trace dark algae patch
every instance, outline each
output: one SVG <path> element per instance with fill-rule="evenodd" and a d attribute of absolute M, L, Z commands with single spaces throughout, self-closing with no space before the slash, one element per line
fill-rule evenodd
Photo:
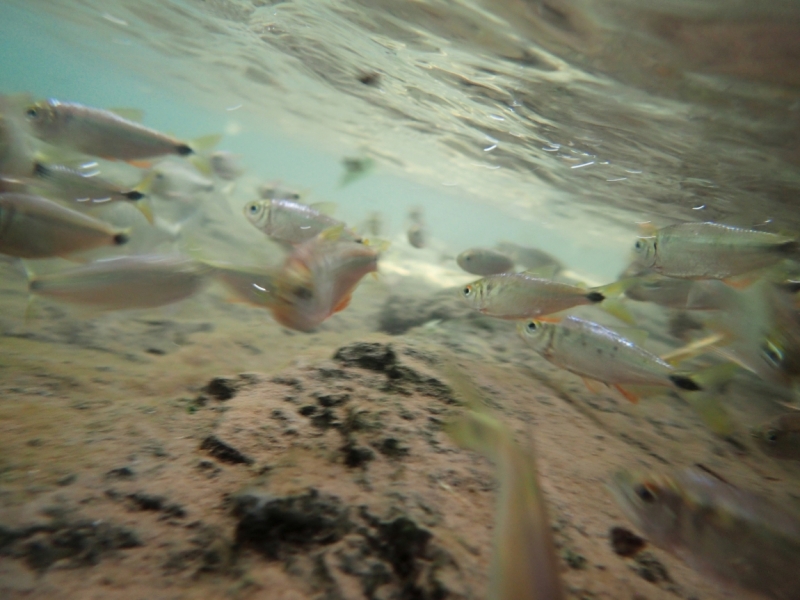
<path fill-rule="evenodd" d="M 245 455 L 235 448 L 212 435 L 205 438 L 201 444 L 200 449 L 206 451 L 212 456 L 223 462 L 234 464 L 244 464 L 248 465 L 253 464 L 254 460 Z"/>

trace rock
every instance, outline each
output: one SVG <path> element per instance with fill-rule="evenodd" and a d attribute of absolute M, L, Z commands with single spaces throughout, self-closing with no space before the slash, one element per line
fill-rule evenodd
<path fill-rule="evenodd" d="M 344 455 L 344 461 L 347 466 L 353 468 L 363 466 L 369 461 L 374 460 L 375 456 L 374 452 L 368 448 L 364 447 L 358 446 L 351 440 L 342 447 L 342 451 Z"/>
<path fill-rule="evenodd" d="M 120 480 L 133 479 L 135 476 L 135 471 L 129 467 L 125 466 L 112 469 L 105 474 L 106 478 L 113 479 L 122 479 Z"/>
<path fill-rule="evenodd" d="M 459 297 L 460 287 L 449 288 L 435 292 L 429 296 L 414 294 L 399 293 L 391 295 L 384 304 L 379 314 L 379 330 L 394 335 L 402 334 L 412 328 L 434 320 L 449 320 L 474 316 L 476 313 Z"/>
<path fill-rule="evenodd" d="M 348 512 L 338 497 L 321 493 L 312 488 L 305 494 L 275 498 L 253 492 L 241 494 L 234 499 L 234 514 L 239 520 L 236 530 L 235 538 L 238 545 L 252 547 L 272 560 L 284 557 L 300 549 L 306 549 L 310 546 L 327 545 L 336 542 L 352 529 L 352 524 L 348 517 Z"/>
<path fill-rule="evenodd" d="M 214 377 L 203 389 L 208 395 L 220 401 L 225 401 L 233 398 L 236 394 L 240 386 L 240 382 L 230 378 L 220 377 Z"/>
<path fill-rule="evenodd" d="M 641 577 L 651 583 L 668 582 L 673 581 L 664 565 L 650 552 L 645 551 L 637 554 L 634 559 L 636 564 L 633 568 Z"/>
<path fill-rule="evenodd" d="M 200 449 L 205 450 L 212 456 L 223 462 L 227 462 L 233 464 L 245 464 L 250 465 L 254 463 L 253 459 L 245 455 L 236 449 L 212 435 L 205 438 L 201 444 Z"/>
<path fill-rule="evenodd" d="M 348 366 L 355 366 L 374 371 L 385 371 L 396 364 L 397 360 L 397 356 L 391 346 L 379 343 L 357 342 L 338 349 L 333 358 L 343 363 Z"/>
<path fill-rule="evenodd" d="M 630 557 L 636 554 L 646 546 L 646 541 L 642 538 L 625 528 L 616 526 L 611 528 L 609 535 L 612 548 L 616 554 L 625 557 Z"/>

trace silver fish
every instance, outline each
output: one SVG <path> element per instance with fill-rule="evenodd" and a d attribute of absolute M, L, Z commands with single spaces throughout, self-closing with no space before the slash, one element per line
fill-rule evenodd
<path fill-rule="evenodd" d="M 258 200 L 250 202 L 244 206 L 244 213 L 251 224 L 275 241 L 293 245 L 302 243 L 314 238 L 324 231 L 333 228 L 342 227 L 341 240 L 355 241 L 359 239 L 356 235 L 344 228 L 344 223 L 309 206 L 290 200 L 273 199 L 275 200 Z"/>
<path fill-rule="evenodd" d="M 212 170 L 215 175 L 221 179 L 228 181 L 232 181 L 240 177 L 244 171 L 238 163 L 238 156 L 228 151 L 216 151 L 210 155 L 209 162 Z"/>
<path fill-rule="evenodd" d="M 564 268 L 562 263 L 556 258 L 544 251 L 534 248 L 523 246 L 510 242 L 502 242 L 497 244 L 497 249 L 511 258 L 515 263 L 520 265 L 525 269 L 531 271 L 537 271 L 541 269 L 549 269 L 555 274 Z"/>
<path fill-rule="evenodd" d="M 506 255 L 498 251 L 486 248 L 472 248 L 459 254 L 456 259 L 457 264 L 465 271 L 477 275 L 493 275 L 507 272 L 513 270 L 514 266 L 513 260 Z"/>
<path fill-rule="evenodd" d="M 32 277 L 29 281 L 30 293 L 62 301 L 89 306 L 102 310 L 147 309 L 167 305 L 188 298 L 200 290 L 206 281 L 207 268 L 197 262 L 178 256 L 143 255 L 120 257 L 98 261 L 63 271 Z"/>
<path fill-rule="evenodd" d="M 617 473 L 609 487 L 626 516 L 641 530 L 650 541 L 684 559 L 693 568 L 703 573 L 766 595 L 775 600 L 797 600 L 800 596 L 800 570 L 796 567 L 800 554 L 800 520 L 796 514 L 781 509 L 766 498 L 737 488 L 697 469 L 690 469 L 675 475 L 640 474 L 624 471 Z"/>
<path fill-rule="evenodd" d="M 68 255 L 72 253 L 104 246 L 116 246 L 124 244 L 129 240 L 126 232 L 116 229 L 104 222 L 41 197 L 23 194 L 8 193 L 0 195 L 0 253 L 23 258 L 45 258 Z"/>
<path fill-rule="evenodd" d="M 648 236 L 639 238 L 633 246 L 641 265 L 666 276 L 687 279 L 725 279 L 773 265 L 787 258 L 796 257 L 799 243 L 794 238 L 761 231 L 738 228 L 710 222 L 698 223 L 682 223 L 658 229 Z"/>
<path fill-rule="evenodd" d="M 258 307 L 267 308 L 274 297 L 275 290 L 274 282 L 275 274 L 267 270 L 209 261 L 203 261 L 211 270 L 211 275 L 231 291 L 238 300 Z"/>

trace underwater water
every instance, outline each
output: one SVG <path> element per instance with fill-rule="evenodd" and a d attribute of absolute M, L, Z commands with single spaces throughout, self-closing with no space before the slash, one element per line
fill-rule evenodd
<path fill-rule="evenodd" d="M 168 0 L 10 1 L 0 4 L 0 116 L 21 136 L 0 137 L 0 177 L 21 180 L 27 192 L 99 219 L 105 242 L 33 257 L 21 250 L 43 231 L 12 220 L 26 210 L 9 187 L 0 198 L 0 598 L 499 598 L 652 599 L 799 598 L 800 581 L 789 565 L 800 553 L 800 425 L 794 417 L 800 345 L 796 251 L 800 181 L 800 5 L 793 1 L 489 0 Z M 140 160 L 75 149 L 80 132 L 59 141 L 37 130 L 30 108 L 49 98 L 127 115 L 190 149 Z M 664 515 L 632 518 L 615 471 L 676 473 L 689 467 L 712 483 L 632 486 L 645 505 L 679 488 L 687 526 L 672 540 L 655 526 Z M 541 297 L 460 269 L 462 251 L 496 247 L 524 277 L 558 282 L 553 308 L 502 315 L 496 297 L 519 309 Z M 280 193 L 314 209 L 321 233 L 304 242 L 261 231 L 248 207 Z M 59 166 L 108 178 L 145 198 L 76 203 L 52 174 Z M 466 410 L 498 416 L 501 442 L 459 438 L 449 425 Z M 738 228 L 723 241 L 702 230 L 669 246 L 664 227 L 709 221 Z M 570 337 L 568 314 L 599 324 L 626 338 Z M 649 272 L 630 268 L 638 235 L 661 253 Z M 552 568 L 532 568 L 527 539 L 556 554 Z M 163 275 L 107 259 L 144 256 L 166 266 Z M 551 328 L 565 346 L 545 350 L 524 336 Z M 648 390 L 629 389 L 614 378 L 646 370 Z M 51 236 L 86 241 L 74 218 Z M 213 167 L 214 150 L 231 163 L 232 175 Z M 8 172 L 15 152 L 23 156 L 24 172 Z M 11 226 L 22 228 L 17 246 L 6 246 Z M 653 354 L 626 359 L 622 345 Z M 75 268 L 85 278 L 58 283 Z M 516 588 L 518 573 L 534 573 Z"/>

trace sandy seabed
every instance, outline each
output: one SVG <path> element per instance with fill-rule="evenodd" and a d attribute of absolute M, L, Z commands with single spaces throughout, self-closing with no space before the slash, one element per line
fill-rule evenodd
<path fill-rule="evenodd" d="M 455 446 L 441 428 L 460 408 L 446 365 L 456 364 L 522 440 L 533 439 L 570 599 L 713 599 L 751 597 L 706 579 L 669 554 L 649 546 L 633 558 L 616 555 L 608 538 L 612 527 L 631 528 L 604 487 L 610 472 L 622 466 L 666 470 L 700 463 L 736 484 L 790 501 L 799 490 L 789 466 L 766 461 L 742 434 L 732 442 L 715 438 L 676 396 L 631 404 L 611 391 L 594 395 L 575 377 L 547 364 L 517 338 L 514 324 L 446 310 L 447 299 L 422 302 L 444 320 L 388 336 L 399 305 L 413 307 L 380 282 L 364 281 L 350 307 L 309 336 L 284 330 L 259 309 L 229 303 L 214 290 L 173 309 L 152 313 L 85 315 L 59 305 L 37 303 L 34 318 L 26 324 L 24 281 L 9 266 L 0 281 L 0 522 L 0 598 L 113 598 L 428 599 L 486 597 L 496 485 L 491 463 Z M 753 396 L 757 382 L 745 378 L 730 394 L 730 401 Z"/>

